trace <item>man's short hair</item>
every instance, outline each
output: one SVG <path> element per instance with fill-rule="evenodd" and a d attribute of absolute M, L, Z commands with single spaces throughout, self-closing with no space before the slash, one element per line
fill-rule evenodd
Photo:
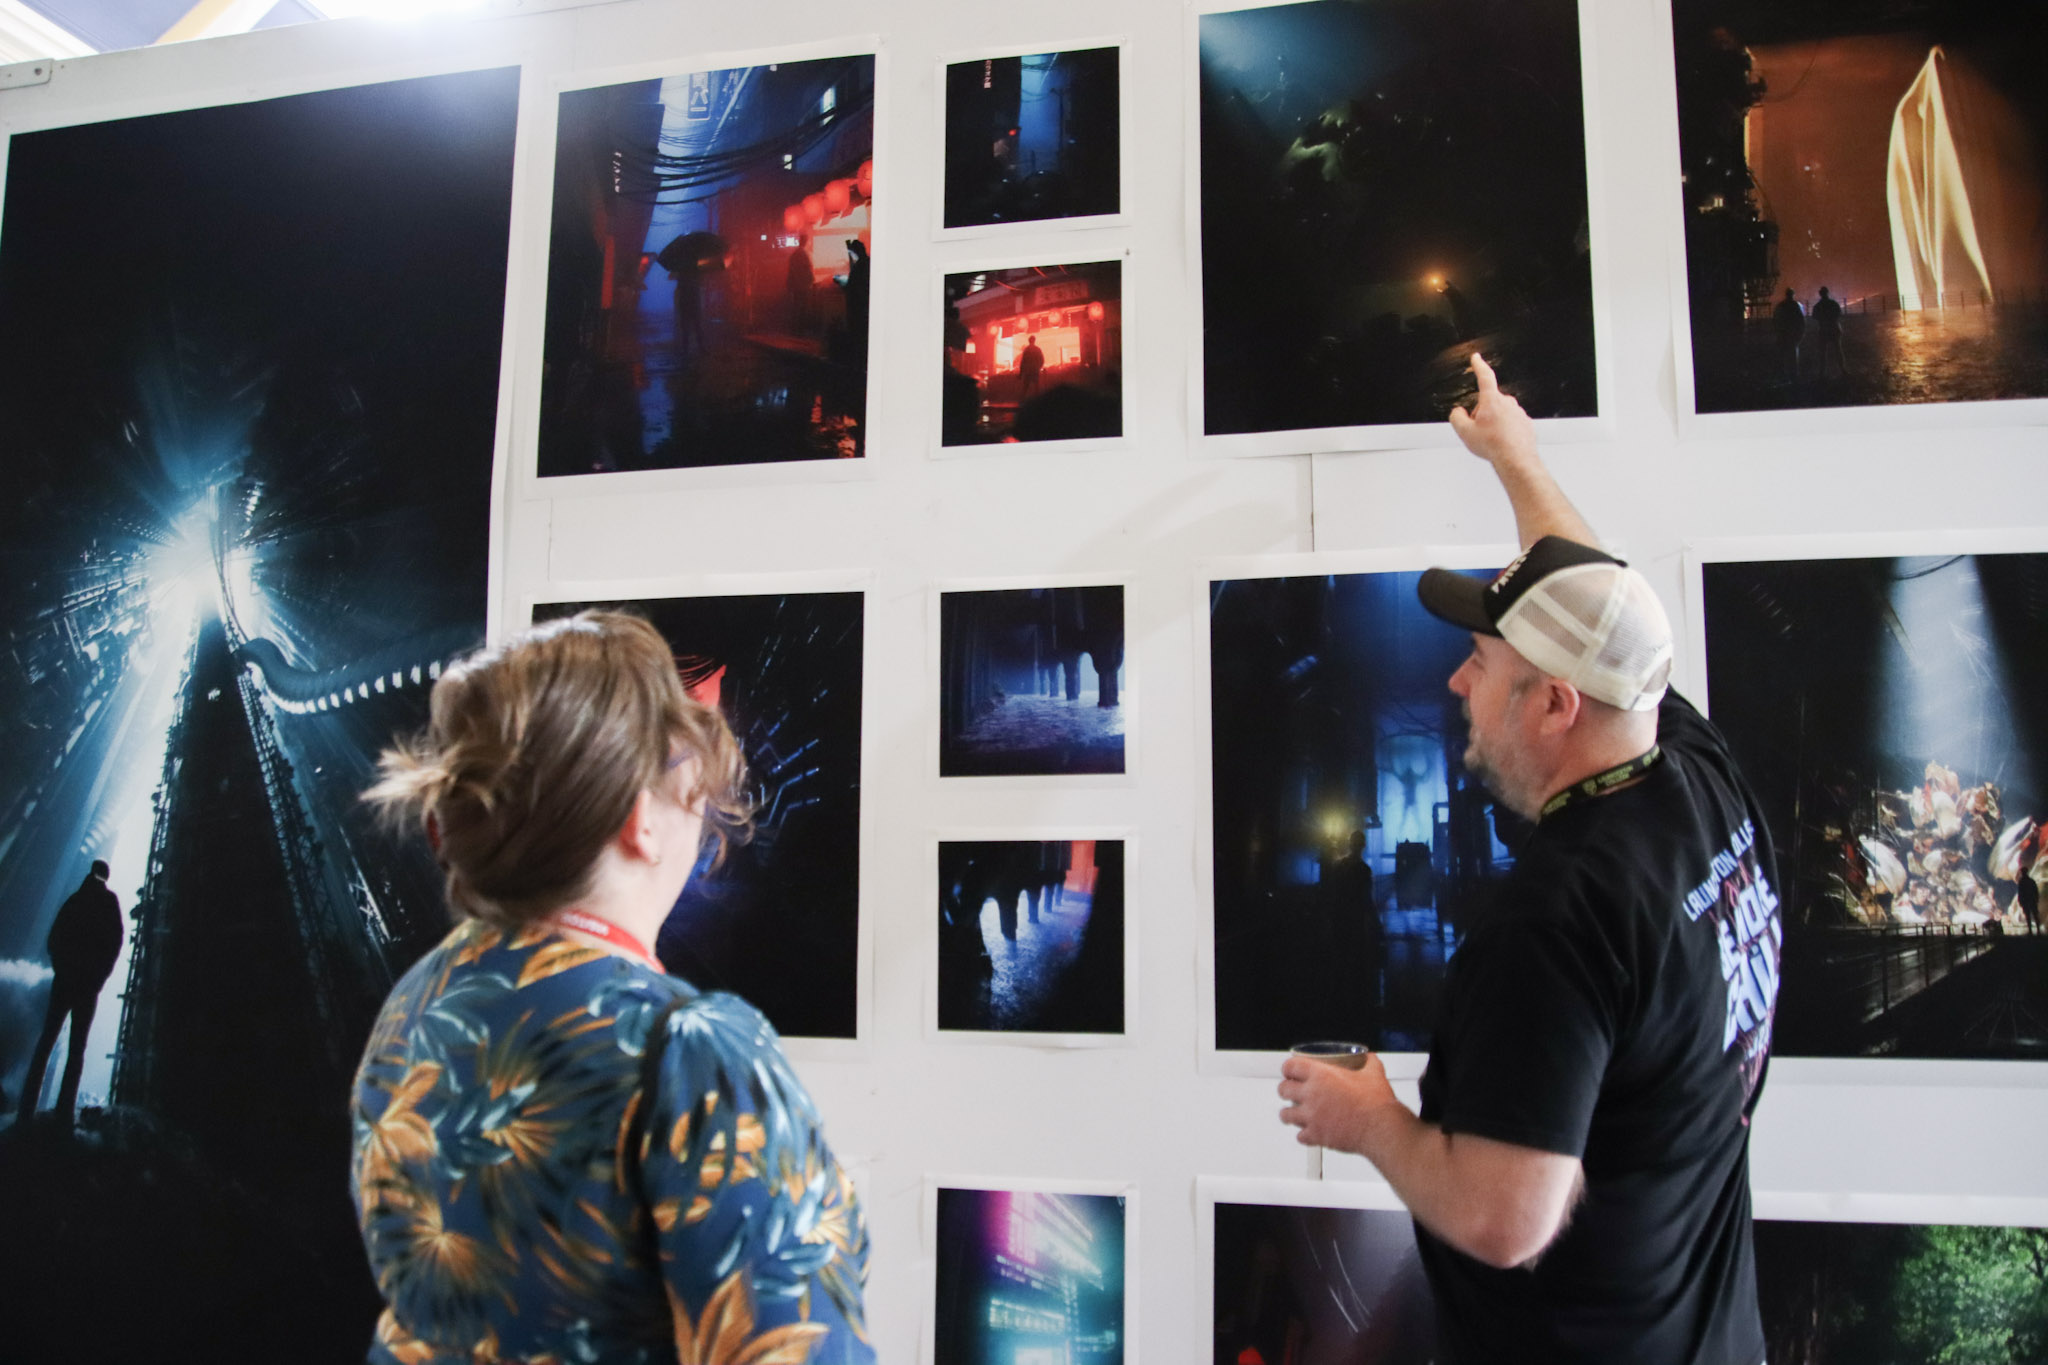
<path fill-rule="evenodd" d="M 104 881 L 110 878 L 111 872 L 109 864 L 103 860 L 96 860 L 92 862 L 90 870 L 92 876 Z"/>

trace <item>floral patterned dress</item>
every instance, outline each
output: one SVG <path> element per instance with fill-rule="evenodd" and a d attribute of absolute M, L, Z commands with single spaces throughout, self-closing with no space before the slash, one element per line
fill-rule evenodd
<path fill-rule="evenodd" d="M 371 1266 L 387 1303 L 368 1357 L 379 1365 L 646 1365 L 873 1365 L 861 1304 L 869 1246 L 852 1185 L 824 1143 L 819 1118 L 764 1017 L 736 996 L 699 993 L 684 982 L 538 927 L 511 934 L 472 920 L 457 928 L 396 986 L 369 1041 L 353 1091 L 354 1195 Z M 651 1043 L 659 1054 L 652 1084 L 642 1084 Z"/>

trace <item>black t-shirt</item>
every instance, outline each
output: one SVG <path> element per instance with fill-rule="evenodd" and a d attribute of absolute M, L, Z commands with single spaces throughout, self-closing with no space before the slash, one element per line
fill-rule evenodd
<path fill-rule="evenodd" d="M 1765 1351 L 1756 1297 L 1747 1160 L 1748 1126 L 1766 1069 L 1782 939 L 1770 845 L 1761 817 L 1718 732 L 1674 693 L 1660 709 L 1660 760 L 1633 786 L 1574 800 L 1542 819 L 1520 852 L 1493 915 L 1473 929 L 1447 968 L 1441 1019 L 1421 1089 L 1423 1118 L 1445 1129 L 1580 1158 L 1587 1191 L 1559 1237 L 1532 1266 L 1500 1271 L 1464 1255 L 1417 1226 L 1417 1239 L 1438 1301 L 1445 1359 L 1464 1362 L 1559 1361 L 1673 1365 L 1755 1365 Z"/>

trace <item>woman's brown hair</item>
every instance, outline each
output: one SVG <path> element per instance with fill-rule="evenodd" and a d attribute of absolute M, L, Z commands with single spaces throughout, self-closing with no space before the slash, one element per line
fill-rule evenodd
<path fill-rule="evenodd" d="M 682 798 L 686 806 L 702 805 L 707 830 L 722 860 L 730 840 L 747 835 L 750 812 L 743 792 L 744 766 L 737 742 L 720 712 L 687 696 L 669 645 L 647 620 L 621 612 L 590 610 L 538 626 L 453 664 L 432 689 L 430 722 L 424 733 L 400 740 L 380 757 L 381 778 L 363 797 L 393 826 L 423 826 L 445 875 L 452 910 L 511 928 L 557 911 L 588 893 L 602 847 L 622 829 L 641 790 L 661 792 L 665 776 L 682 762 L 695 759 L 694 782 Z"/>

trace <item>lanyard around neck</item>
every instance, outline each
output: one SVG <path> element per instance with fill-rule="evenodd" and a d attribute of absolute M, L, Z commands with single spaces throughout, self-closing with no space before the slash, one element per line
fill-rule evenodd
<path fill-rule="evenodd" d="M 657 972 L 666 970 L 655 956 L 630 932 L 611 922 L 578 910 L 570 909 L 559 912 L 551 918 L 558 927 L 571 929 L 591 937 L 603 940 L 620 948 Z"/>
<path fill-rule="evenodd" d="M 1546 818 L 1576 802 L 1606 795 L 1645 774 L 1663 759 L 1661 747 L 1655 744 L 1645 753 L 1599 773 L 1576 782 L 1551 797 L 1542 807 L 1538 819 Z"/>

